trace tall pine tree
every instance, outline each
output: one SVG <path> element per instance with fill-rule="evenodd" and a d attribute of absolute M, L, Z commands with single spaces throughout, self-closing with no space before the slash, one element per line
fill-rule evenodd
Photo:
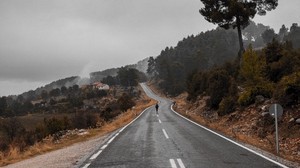
<path fill-rule="evenodd" d="M 212 23 L 217 24 L 221 27 L 226 29 L 233 28 L 237 28 L 238 32 L 240 48 L 239 55 L 240 59 L 244 50 L 242 35 L 241 30 L 242 29 L 248 26 L 250 18 L 254 18 L 257 12 L 260 15 L 265 15 L 267 10 L 268 11 L 272 10 L 276 8 L 278 4 L 278 0 L 201 0 L 204 5 L 204 8 L 200 9 L 200 13 L 204 16 L 206 20 Z"/>

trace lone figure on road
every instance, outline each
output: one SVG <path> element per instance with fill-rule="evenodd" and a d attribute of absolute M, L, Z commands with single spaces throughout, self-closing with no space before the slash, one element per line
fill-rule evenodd
<path fill-rule="evenodd" d="M 156 110 L 156 114 L 158 114 L 158 109 L 159 107 L 158 102 L 155 106 Z"/>

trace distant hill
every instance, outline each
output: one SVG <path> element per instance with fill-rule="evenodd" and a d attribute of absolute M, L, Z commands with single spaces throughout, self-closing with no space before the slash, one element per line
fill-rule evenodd
<path fill-rule="evenodd" d="M 107 69 L 103 71 L 101 71 L 91 72 L 90 75 L 91 82 L 100 81 L 104 78 L 108 76 L 116 76 L 119 70 L 119 68 L 110 68 L 112 69 Z M 147 72 L 148 64 L 149 57 L 140 61 L 135 64 L 127 65 L 124 67 L 128 68 L 132 68 L 136 69 L 141 72 L 145 73 Z"/>
<path fill-rule="evenodd" d="M 60 79 L 56 81 L 54 81 L 44 86 L 37 88 L 38 89 L 28 91 L 21 94 L 19 95 L 26 99 L 34 99 L 36 96 L 41 94 L 43 90 L 49 92 L 53 89 L 59 88 L 59 89 L 64 86 L 66 87 L 70 87 L 77 84 L 81 81 L 81 78 L 78 76 L 71 76 L 73 77 L 69 77 L 62 79 Z"/>

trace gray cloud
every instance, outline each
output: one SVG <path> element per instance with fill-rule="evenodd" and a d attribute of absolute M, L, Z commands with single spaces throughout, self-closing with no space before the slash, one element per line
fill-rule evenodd
<path fill-rule="evenodd" d="M 205 21 L 198 11 L 202 5 L 199 0 L 184 1 L 180 0 L 125 0 L 21 0 L 0 0 L 0 88 L 11 87 L 4 84 L 10 82 L 21 81 L 26 83 L 26 89 L 30 88 L 30 81 L 33 87 L 40 83 L 44 83 L 54 80 L 70 76 L 81 74 L 87 74 L 87 71 L 93 71 L 130 64 L 134 63 L 148 56 L 156 56 L 167 46 L 173 46 L 184 37 L 217 27 Z M 284 22 L 288 27 L 287 19 L 278 17 L 282 13 L 290 15 L 288 12 L 296 12 L 295 6 L 299 6 L 300 1 L 294 0 L 288 3 L 283 5 L 282 9 L 271 13 L 257 19 L 278 29 Z M 289 22 L 296 22 L 300 20 L 298 14 Z M 0 90 L 0 96 L 9 93 L 3 93 L 6 91 Z"/>

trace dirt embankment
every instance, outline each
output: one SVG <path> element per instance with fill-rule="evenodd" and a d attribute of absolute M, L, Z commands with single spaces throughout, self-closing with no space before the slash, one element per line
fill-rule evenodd
<path fill-rule="evenodd" d="M 194 102 L 190 102 L 186 101 L 187 94 L 183 94 L 173 99 L 176 103 L 175 110 L 188 118 L 193 120 L 209 128 L 238 141 L 252 146 L 256 149 L 274 159 L 279 159 L 276 154 L 275 133 L 274 119 L 267 113 L 270 105 L 272 101 L 267 100 L 259 104 L 252 105 L 243 109 L 238 109 L 234 112 L 228 115 L 222 116 L 218 116 L 217 112 L 211 110 L 206 107 L 206 101 L 209 97 L 203 97 Z M 292 122 L 294 116 L 299 115 L 298 108 L 285 110 L 285 111 L 282 117 L 279 121 L 279 141 L 280 145 L 279 158 L 285 158 L 280 161 L 291 167 L 300 167 L 300 126 Z"/>

